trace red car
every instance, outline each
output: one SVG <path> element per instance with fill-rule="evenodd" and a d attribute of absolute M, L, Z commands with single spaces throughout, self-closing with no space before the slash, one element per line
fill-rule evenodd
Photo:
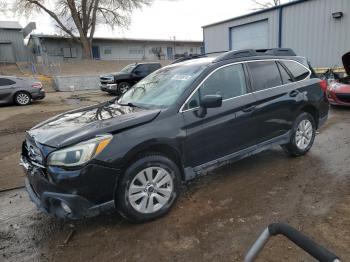
<path fill-rule="evenodd" d="M 327 97 L 331 105 L 339 105 L 350 106 L 350 52 L 349 52 L 342 57 L 343 64 L 346 72 L 348 76 L 340 79 L 330 84 L 327 89 Z"/>

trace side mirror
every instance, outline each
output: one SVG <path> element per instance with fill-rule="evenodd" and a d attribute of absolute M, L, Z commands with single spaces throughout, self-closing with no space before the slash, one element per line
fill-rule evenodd
<path fill-rule="evenodd" d="M 221 107 L 222 105 L 222 96 L 220 95 L 207 95 L 200 99 L 200 106 L 198 111 L 196 111 L 196 115 L 199 117 L 204 117 L 207 113 L 207 108 L 214 108 Z"/>
<path fill-rule="evenodd" d="M 221 107 L 222 105 L 222 96 L 218 95 L 205 95 L 200 101 L 200 106 L 204 108 L 214 108 Z"/>

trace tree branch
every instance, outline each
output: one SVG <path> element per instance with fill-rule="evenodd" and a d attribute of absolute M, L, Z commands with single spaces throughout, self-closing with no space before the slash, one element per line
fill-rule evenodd
<path fill-rule="evenodd" d="M 77 38 L 73 35 L 72 31 L 70 30 L 66 27 L 63 24 L 56 14 L 52 11 L 48 9 L 42 4 L 36 0 L 26 0 L 30 3 L 35 5 L 39 7 L 52 17 L 57 23 L 61 29 L 71 36 L 75 41 L 79 42 Z"/>

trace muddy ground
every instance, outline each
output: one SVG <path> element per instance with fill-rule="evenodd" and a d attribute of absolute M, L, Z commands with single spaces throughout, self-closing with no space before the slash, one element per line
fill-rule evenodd
<path fill-rule="evenodd" d="M 62 221 L 48 217 L 38 212 L 23 189 L 18 189 L 0 193 L 0 261 L 241 261 L 246 251 L 261 232 L 269 223 L 278 221 L 288 223 L 307 234 L 336 253 L 346 262 L 350 259 L 350 109 L 333 108 L 328 123 L 319 131 L 314 146 L 307 156 L 296 158 L 290 158 L 278 147 L 221 168 L 183 187 L 182 196 L 168 215 L 151 223 L 135 225 L 126 222 L 116 214 L 108 214 L 82 221 Z M 8 107 L 4 110 L 16 117 L 11 119 L 3 114 L 1 107 L 0 125 L 2 130 L 0 134 L 1 145 L 0 158 L 1 175 L 11 169 L 14 177 L 19 175 L 17 167 L 13 167 L 12 155 L 18 151 L 14 146 L 22 137 L 24 129 L 62 109 L 58 100 L 56 107 L 49 106 L 50 111 L 43 110 L 36 118 L 30 114 L 31 108 L 19 109 L 23 115 L 13 113 Z M 310 257 L 282 237 L 278 237 L 269 242 L 258 261 L 313 261 Z M 12 128 L 4 132 L 4 123 L 10 124 Z M 70 231 L 74 233 L 67 241 Z"/>

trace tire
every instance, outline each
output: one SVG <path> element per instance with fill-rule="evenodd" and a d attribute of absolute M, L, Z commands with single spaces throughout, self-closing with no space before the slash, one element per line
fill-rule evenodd
<path fill-rule="evenodd" d="M 291 135 L 290 141 L 287 145 L 282 145 L 282 148 L 290 155 L 296 157 L 304 155 L 310 150 L 314 142 L 315 137 L 316 133 L 316 125 L 315 120 L 309 113 L 303 112 L 298 116 L 294 122 Z"/>
<path fill-rule="evenodd" d="M 115 197 L 116 208 L 121 215 L 129 221 L 135 223 L 140 223 L 150 221 L 165 215 L 171 208 L 178 197 L 180 190 L 180 171 L 177 165 L 171 160 L 164 156 L 152 153 L 141 157 L 128 167 L 123 175 L 119 180 Z M 147 177 L 147 175 L 153 177 L 151 178 Z"/>
<path fill-rule="evenodd" d="M 26 92 L 19 92 L 15 94 L 14 99 L 15 104 L 22 106 L 25 106 L 30 104 L 31 102 L 31 96 Z"/>
<path fill-rule="evenodd" d="M 130 84 L 127 82 L 122 82 L 118 84 L 118 89 L 117 89 L 118 91 L 117 92 L 119 96 L 123 94 L 130 88 Z"/>

